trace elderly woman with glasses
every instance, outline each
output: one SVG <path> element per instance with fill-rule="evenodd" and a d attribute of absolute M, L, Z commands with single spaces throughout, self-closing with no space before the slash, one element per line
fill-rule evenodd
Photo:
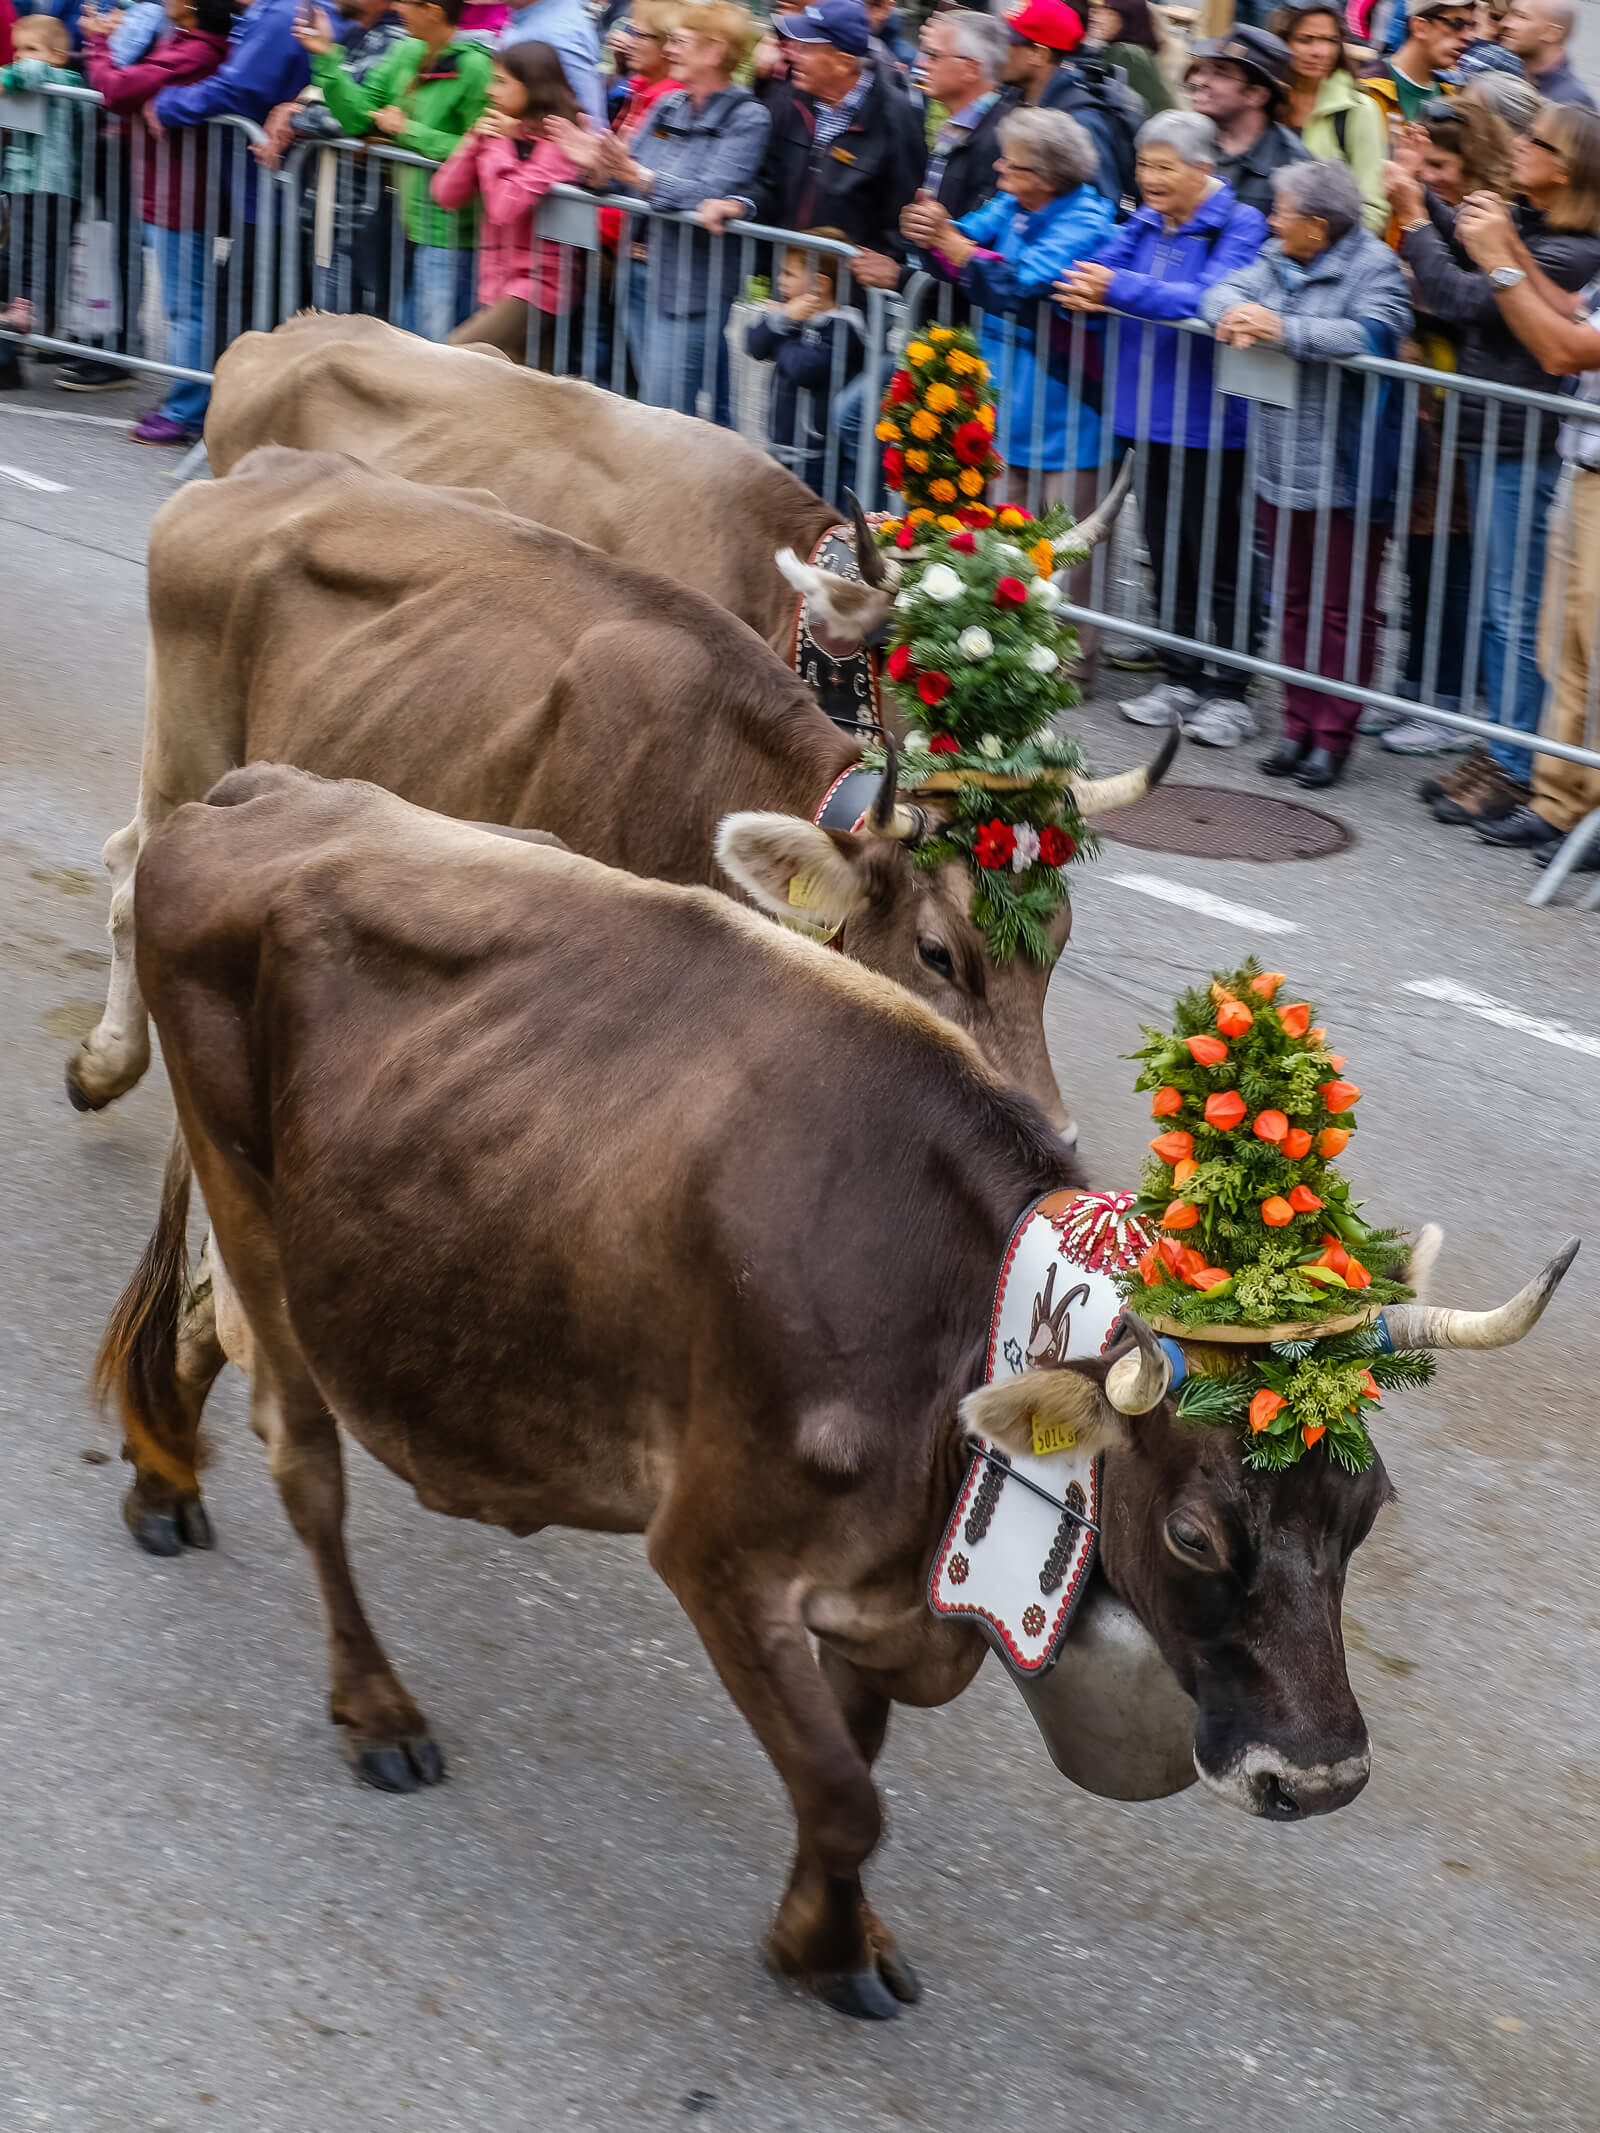
<path fill-rule="evenodd" d="M 1098 152 L 1086 129 L 1062 111 L 1022 107 L 1000 123 L 995 196 L 956 222 L 935 198 L 918 199 L 901 213 L 902 232 L 941 264 L 980 311 L 980 342 L 1004 410 L 998 444 L 1011 469 L 1013 500 L 1021 502 L 1033 485 L 1036 502 L 1054 502 L 1065 494 L 1065 469 L 1087 473 L 1090 492 L 1100 455 L 1099 424 L 1095 410 L 1069 395 L 1067 351 L 1051 361 L 1049 309 L 1052 287 L 1071 266 L 1102 243 L 1113 225 L 1114 207 L 1097 189 Z"/>
<path fill-rule="evenodd" d="M 1386 382 L 1335 368 L 1329 359 L 1394 355 L 1413 320 L 1405 276 L 1390 249 L 1362 226 L 1363 197 L 1353 173 L 1342 163 L 1310 161 L 1278 171 L 1271 241 L 1254 264 L 1207 290 L 1201 309 L 1223 345 L 1279 347 L 1299 364 L 1295 406 L 1258 405 L 1255 489 L 1275 611 L 1281 621 L 1283 664 L 1320 675 L 1370 684 L 1376 649 L 1378 583 L 1397 472 L 1399 399 Z M 1328 787 L 1342 776 L 1360 716 L 1358 702 L 1291 684 L 1285 689 L 1284 738 L 1261 765 L 1270 777 L 1293 775 L 1308 788 Z"/>

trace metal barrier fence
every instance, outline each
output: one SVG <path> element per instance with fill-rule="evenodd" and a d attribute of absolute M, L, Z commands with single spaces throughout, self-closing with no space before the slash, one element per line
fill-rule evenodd
<path fill-rule="evenodd" d="M 549 309 L 529 308 L 518 353 L 532 365 L 735 426 L 835 501 L 851 486 L 869 508 L 885 502 L 875 421 L 885 383 L 911 333 L 927 319 L 973 326 L 990 364 L 1009 501 L 1091 508 L 1131 449 L 1148 562 L 1120 569 L 1109 546 L 1073 577 L 1064 612 L 1088 632 L 1113 628 L 1146 644 L 1170 676 L 1227 702 L 1256 678 L 1284 686 L 1306 720 L 1308 696 L 1430 722 L 1489 744 L 1516 765 L 1534 754 L 1600 771 L 1600 657 L 1579 707 L 1558 691 L 1556 731 L 1537 662 L 1541 603 L 1547 645 L 1562 646 L 1570 620 L 1600 645 L 1600 616 L 1567 612 L 1582 571 L 1570 475 L 1561 478 L 1554 429 L 1600 423 L 1600 407 L 1372 356 L 1300 366 L 1274 348 L 1224 349 L 1201 322 L 1070 315 L 1046 301 L 1006 316 L 976 312 L 952 281 L 919 264 L 892 293 L 854 283 L 849 245 L 743 222 L 719 233 L 636 201 L 556 187 L 536 221 Z M 367 312 L 440 336 L 472 311 L 471 253 L 418 242 L 420 201 L 437 166 L 379 141 L 297 141 L 276 169 L 260 129 L 235 119 L 152 140 L 138 120 L 107 115 L 93 91 L 55 88 L 31 99 L 0 99 L 0 148 L 26 137 L 66 191 L 9 192 L 0 301 L 26 295 L 37 312 L 29 345 L 201 383 L 233 335 L 314 308 Z M 834 283 L 836 311 L 854 321 L 832 335 L 825 367 L 775 419 L 770 367 L 749 353 L 749 333 L 785 266 Z M 1528 899 L 1546 903 L 1600 832 L 1600 805 L 1586 814 Z"/>

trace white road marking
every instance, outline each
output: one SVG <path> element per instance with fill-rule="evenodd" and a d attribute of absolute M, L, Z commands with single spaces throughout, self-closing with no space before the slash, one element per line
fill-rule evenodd
<path fill-rule="evenodd" d="M 1112 873 L 1105 878 L 1127 889 L 1251 931 L 1268 934 L 1294 934 L 1301 930 L 1297 923 L 1264 910 L 1226 900 L 1203 890 L 1156 875 L 1141 873 Z"/>
<path fill-rule="evenodd" d="M 69 486 L 18 467 L 0 462 L 0 476 L 15 482 L 28 489 L 45 493 L 67 493 Z"/>
<path fill-rule="evenodd" d="M 1427 979 L 1405 982 L 1403 991 L 1454 1006 L 1496 1025 L 1592 1057 L 1600 1058 L 1600 1037 L 1588 1035 L 1562 1024 L 1533 1016 L 1509 1004 L 1446 979 Z"/>
<path fill-rule="evenodd" d="M 128 427 L 130 418 L 126 415 L 116 417 L 95 415 L 73 409 L 43 409 L 26 405 L 11 405 L 0 402 L 0 414 L 27 417 L 48 422 L 65 422 L 124 429 Z"/>

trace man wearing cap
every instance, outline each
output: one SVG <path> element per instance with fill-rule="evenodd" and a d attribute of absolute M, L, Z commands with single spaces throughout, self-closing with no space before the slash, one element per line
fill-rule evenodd
<path fill-rule="evenodd" d="M 927 157 L 920 113 L 870 60 L 871 28 L 862 0 L 813 0 L 809 6 L 774 17 L 772 27 L 785 42 L 794 96 L 774 101 L 772 130 L 765 159 L 754 183 L 753 217 L 768 224 L 802 231 L 825 226 L 842 231 L 853 242 L 901 260 L 906 256 L 898 216 L 921 182 Z"/>
<path fill-rule="evenodd" d="M 1014 102 L 1064 110 L 1087 129 L 1099 153 L 1098 189 L 1119 206 L 1133 191 L 1133 138 L 1144 113 L 1142 104 L 1103 68 L 1091 76 L 1068 57 L 1084 42 L 1084 21 L 1062 0 L 1026 0 L 1005 15 L 1012 48 L 1005 75 Z"/>
<path fill-rule="evenodd" d="M 1185 78 L 1192 109 L 1213 120 L 1222 150 L 1216 173 L 1232 188 L 1237 200 L 1270 218 L 1274 203 L 1274 173 L 1285 165 L 1310 159 L 1300 139 L 1278 120 L 1292 77 L 1292 59 L 1287 47 L 1276 35 L 1244 25 L 1223 37 L 1196 44 Z"/>
<path fill-rule="evenodd" d="M 1455 83 L 1453 70 L 1474 33 L 1475 10 L 1457 0 L 1416 0 L 1409 10 L 1406 39 L 1390 58 L 1375 60 L 1363 72 L 1361 86 L 1389 114 L 1408 122 L 1416 119 L 1425 104 L 1449 92 Z"/>

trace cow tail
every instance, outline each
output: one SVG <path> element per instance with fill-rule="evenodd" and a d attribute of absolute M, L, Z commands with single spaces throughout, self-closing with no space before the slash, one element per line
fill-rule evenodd
<path fill-rule="evenodd" d="M 177 1367 L 179 1325 L 189 1286 L 187 1231 L 192 1169 L 181 1127 L 175 1133 L 165 1167 L 158 1221 L 132 1276 L 111 1315 L 94 1366 L 91 1383 L 99 1404 L 119 1410 L 124 1432 L 124 1454 L 142 1477 L 158 1477 L 184 1496 L 197 1491 L 191 1425 L 184 1414 Z M 181 1448 L 169 1440 L 181 1431 Z"/>

